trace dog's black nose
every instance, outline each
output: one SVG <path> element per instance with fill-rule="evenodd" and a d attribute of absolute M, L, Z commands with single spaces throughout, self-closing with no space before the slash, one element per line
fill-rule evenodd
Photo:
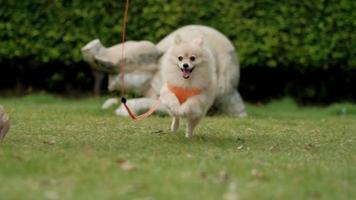
<path fill-rule="evenodd" d="M 190 66 L 186 63 L 184 63 L 183 66 L 184 68 L 188 68 Z"/>

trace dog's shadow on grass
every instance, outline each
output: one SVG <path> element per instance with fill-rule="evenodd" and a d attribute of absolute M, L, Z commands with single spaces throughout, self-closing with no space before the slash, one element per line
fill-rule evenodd
<path fill-rule="evenodd" d="M 183 144 L 189 146 L 208 146 L 213 148 L 234 149 L 259 148 L 257 149 L 269 147 L 284 142 L 279 139 L 277 135 L 273 135 L 264 133 L 255 134 L 240 132 L 229 134 L 198 133 L 191 138 L 186 138 L 184 135 L 184 131 L 179 131 L 176 133 L 172 133 L 168 131 L 162 131 L 160 134 L 165 143 L 170 143 L 173 145 L 181 145 Z"/>
<path fill-rule="evenodd" d="M 231 147 L 236 146 L 236 144 L 244 143 L 245 141 L 246 140 L 238 136 L 234 135 L 221 135 L 207 134 L 199 133 L 194 135 L 190 138 L 186 138 L 184 133 L 183 131 L 179 131 L 176 133 L 172 133 L 168 131 L 163 131 L 159 133 L 166 143 L 178 144 L 195 145 L 213 146 L 216 147 Z"/>

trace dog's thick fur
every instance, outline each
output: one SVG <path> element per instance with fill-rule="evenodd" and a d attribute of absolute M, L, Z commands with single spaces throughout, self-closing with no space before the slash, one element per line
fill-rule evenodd
<path fill-rule="evenodd" d="M 194 129 L 203 116 L 204 117 L 213 103 L 216 96 L 216 64 L 215 59 L 210 49 L 209 43 L 205 44 L 203 36 L 192 38 L 193 35 L 185 41 L 182 40 L 178 33 L 175 37 L 175 44 L 169 49 L 167 51 L 162 60 L 161 76 L 163 81 L 163 86 L 160 93 L 160 99 L 163 104 L 167 106 L 169 112 L 173 118 L 171 127 L 171 131 L 175 132 L 179 126 L 179 122 L 180 118 L 186 118 L 187 122 L 186 137 L 191 137 Z M 184 90 L 194 89 L 199 92 L 189 97 L 183 102 L 180 103 L 176 93 L 169 88 L 168 84 Z"/>
<path fill-rule="evenodd" d="M 225 113 L 231 116 L 237 116 L 241 117 L 246 116 L 245 107 L 241 97 L 237 90 L 240 74 L 240 69 L 236 51 L 232 43 L 223 34 L 212 28 L 199 25 L 189 25 L 176 30 L 163 39 L 156 45 L 146 41 L 134 42 L 136 41 L 130 41 L 125 44 L 126 51 L 125 54 L 125 66 L 122 72 L 125 72 L 125 87 L 137 92 L 145 97 L 141 98 L 131 99 L 126 103 L 133 109 L 133 112 L 137 113 L 150 107 L 158 97 L 163 84 L 161 73 L 163 66 L 163 60 L 168 51 L 174 44 L 175 37 L 178 33 L 183 41 L 202 36 L 206 45 L 215 59 L 216 90 L 214 105 L 218 108 L 220 112 Z M 99 40 L 94 40 L 82 48 L 83 57 L 92 67 L 101 71 L 109 73 L 109 90 L 119 90 L 119 70 L 121 62 L 119 56 L 121 49 L 121 43 L 110 48 L 103 47 Z M 119 115 L 127 116 L 126 111 L 122 105 L 115 111 Z M 110 99 L 102 105 L 104 109 L 117 102 L 117 100 Z M 161 106 L 159 110 L 165 112 L 165 107 Z"/>

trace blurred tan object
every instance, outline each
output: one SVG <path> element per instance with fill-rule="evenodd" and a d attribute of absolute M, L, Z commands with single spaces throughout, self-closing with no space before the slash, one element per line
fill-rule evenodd
<path fill-rule="evenodd" d="M 5 113 L 5 112 L 4 108 L 0 105 L 0 141 L 4 139 L 10 128 L 10 124 L 8 116 Z"/>
<path fill-rule="evenodd" d="M 150 85 L 151 80 L 156 72 L 158 71 L 157 62 L 162 53 L 158 50 L 154 44 L 148 41 L 129 41 L 125 43 L 125 66 L 128 66 L 123 69 L 124 74 L 125 89 L 140 95 L 149 95 Z M 95 88 L 100 90 L 100 85 L 98 82 L 103 81 L 99 73 L 108 73 L 109 77 L 108 82 L 108 90 L 111 91 L 119 90 L 120 86 L 120 62 L 121 64 L 120 56 L 122 45 L 120 44 L 115 45 L 108 48 L 101 43 L 99 39 L 94 39 L 94 40 L 85 45 L 81 50 L 82 51 L 83 59 L 92 67 L 95 80 Z"/>

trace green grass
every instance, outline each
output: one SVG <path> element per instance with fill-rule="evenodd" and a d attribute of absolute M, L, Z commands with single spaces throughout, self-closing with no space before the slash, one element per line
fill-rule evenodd
<path fill-rule="evenodd" d="M 192 139 L 186 139 L 182 127 L 177 134 L 170 134 L 168 130 L 171 118 L 154 116 L 138 123 L 133 123 L 129 119 L 114 116 L 112 112 L 99 109 L 103 99 L 68 100 L 44 95 L 34 95 L 21 98 L 1 98 L 0 103 L 6 108 L 12 123 L 12 128 L 0 147 L 0 199 L 148 199 L 223 199 L 228 196 L 244 199 L 356 199 L 356 106 L 349 104 L 339 104 L 328 107 L 312 107 L 302 108 L 295 106 L 291 100 L 282 100 L 263 106 L 248 105 L 249 117 L 244 119 L 238 119 L 221 116 L 207 117 L 199 125 Z M 118 160 L 127 160 L 137 169 L 125 170 Z M 339 114 L 342 109 L 347 111 L 343 114 Z"/>

